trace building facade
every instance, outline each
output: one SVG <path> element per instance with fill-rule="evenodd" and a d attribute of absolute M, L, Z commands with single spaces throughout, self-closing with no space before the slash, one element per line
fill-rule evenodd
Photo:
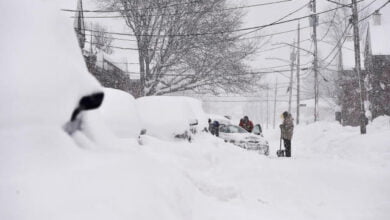
<path fill-rule="evenodd" d="M 373 20 L 370 21 L 367 31 L 364 54 L 365 54 L 365 63 L 367 70 L 367 76 L 366 80 L 367 86 L 367 97 L 369 101 L 370 109 L 373 118 L 383 115 L 390 115 L 390 21 L 382 20 L 382 15 L 377 11 L 373 16 Z"/>

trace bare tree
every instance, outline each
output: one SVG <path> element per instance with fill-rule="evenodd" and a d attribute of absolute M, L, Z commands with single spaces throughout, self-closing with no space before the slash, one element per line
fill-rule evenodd
<path fill-rule="evenodd" d="M 240 10 L 223 10 L 227 8 L 226 0 L 195 1 L 187 0 L 105 0 L 107 8 L 119 10 L 134 35 L 137 43 L 140 67 L 140 77 L 144 95 L 160 95 L 168 93 L 191 90 L 205 90 L 216 93 L 223 91 L 236 91 L 249 90 L 255 82 L 254 75 L 250 74 L 249 67 L 243 62 L 256 51 L 256 44 L 250 41 L 240 39 L 234 31 L 240 27 L 243 14 Z"/>
<path fill-rule="evenodd" d="M 110 54 L 113 52 L 112 47 L 113 37 L 110 33 L 109 35 L 107 28 L 97 23 L 92 23 L 91 26 L 92 42 L 90 42 L 92 46 L 92 50 L 96 53 L 100 51 Z"/>

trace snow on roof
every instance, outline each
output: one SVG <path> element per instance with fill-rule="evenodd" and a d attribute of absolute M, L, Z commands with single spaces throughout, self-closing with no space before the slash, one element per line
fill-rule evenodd
<path fill-rule="evenodd" d="M 354 48 L 354 44 L 353 40 L 347 39 L 343 45 L 342 51 L 342 55 L 343 69 L 346 70 L 351 70 L 355 68 L 355 57 Z M 364 69 L 364 56 L 361 56 L 361 69 Z"/>

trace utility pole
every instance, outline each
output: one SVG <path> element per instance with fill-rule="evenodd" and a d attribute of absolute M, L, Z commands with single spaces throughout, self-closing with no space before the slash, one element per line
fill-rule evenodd
<path fill-rule="evenodd" d="M 314 97 L 315 101 L 314 110 L 314 122 L 318 121 L 319 116 L 318 111 L 318 107 L 319 89 L 318 70 L 318 51 L 317 38 L 317 34 L 318 16 L 316 10 L 316 0 L 312 0 L 312 15 L 311 20 L 313 28 L 313 34 L 312 38 L 314 43 L 314 59 L 313 63 L 314 71 Z"/>
<path fill-rule="evenodd" d="M 298 35 L 297 40 L 298 38 L 297 46 L 298 50 L 297 48 L 297 101 L 296 118 L 296 122 L 297 126 L 299 124 L 300 110 L 300 22 L 298 22 Z"/>
<path fill-rule="evenodd" d="M 364 98 L 365 94 L 364 83 L 364 78 L 361 72 L 361 67 L 360 50 L 360 46 L 359 25 L 359 20 L 357 2 L 356 0 L 352 0 L 352 21 L 354 34 L 354 38 L 355 60 L 355 70 L 357 74 L 359 83 L 360 95 L 360 130 L 361 134 L 366 134 L 366 124 L 365 115 Z"/>
<path fill-rule="evenodd" d="M 268 130 L 269 126 L 269 86 L 267 83 L 267 125 L 266 127 Z"/>
<path fill-rule="evenodd" d="M 295 41 L 293 44 L 292 51 L 290 55 L 291 65 L 290 81 L 289 88 L 289 103 L 288 112 L 292 113 L 291 112 L 291 108 L 292 109 L 291 105 L 292 101 L 293 85 L 293 78 L 294 64 L 296 59 L 295 48 Z"/>
<path fill-rule="evenodd" d="M 277 96 L 278 84 L 278 80 L 276 77 L 275 86 L 274 101 L 274 112 L 273 125 L 273 129 L 275 129 L 276 113 L 276 106 Z"/>

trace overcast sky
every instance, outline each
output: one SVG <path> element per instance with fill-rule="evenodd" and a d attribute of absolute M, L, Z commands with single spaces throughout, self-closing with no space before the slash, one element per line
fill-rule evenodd
<path fill-rule="evenodd" d="M 287 2 L 271 5 L 249 8 L 245 9 L 246 13 L 244 20 L 243 27 L 249 27 L 262 25 L 271 23 L 291 12 L 301 7 L 309 2 L 309 0 L 292 0 L 291 2 Z M 250 61 L 251 65 L 254 69 L 261 69 L 269 67 L 284 65 L 289 63 L 278 60 L 272 60 L 272 58 L 278 58 L 288 60 L 290 55 L 291 48 L 286 47 L 276 50 L 258 53 L 259 54 Z M 129 32 L 128 28 L 121 19 L 87 19 L 87 22 L 93 21 L 101 23 L 108 27 L 109 31 L 120 32 Z M 292 43 L 297 40 L 297 32 L 273 36 L 269 43 L 263 46 L 260 51 L 280 46 L 276 45 L 283 42 Z M 261 31 L 247 36 L 270 34 L 297 28 L 298 21 L 288 23 L 265 28 Z M 133 51 L 126 51 L 116 50 L 112 57 L 116 61 L 121 62 L 125 61 L 130 62 L 138 62 L 137 53 Z M 280 0 L 245 0 L 235 1 L 231 0 L 231 5 L 250 5 L 262 3 L 275 2 Z M 320 12 L 329 8 L 337 6 L 324 0 L 317 0 L 318 3 L 317 12 Z M 331 46 L 319 42 L 319 55 L 325 56 L 330 51 Z M 306 7 L 304 9 L 285 19 L 294 18 L 310 14 L 310 9 Z M 301 31 L 301 40 L 305 40 L 311 38 L 312 29 L 308 28 Z M 129 47 L 136 47 L 135 43 L 131 42 L 114 41 L 114 45 Z M 84 9 L 96 8 L 95 0 L 84 0 Z M 373 11 L 388 0 L 378 0 L 368 9 L 369 13 Z M 313 58 L 309 55 L 302 52 L 301 63 L 304 64 L 310 62 Z M 326 32 L 327 25 L 319 25 L 318 32 L 319 39 Z M 382 14 L 390 20 L 390 5 L 381 10 Z M 307 49 L 312 49 L 312 45 L 311 41 L 302 42 L 301 47 Z M 307 27 L 309 19 L 301 19 L 301 27 Z M 130 71 L 138 72 L 138 65 L 130 65 L 129 68 Z M 373 0 L 365 0 L 360 4 L 364 5 L 369 3 Z M 320 22 L 324 20 L 324 15 L 320 15 Z M 273 81 L 275 76 L 268 76 Z"/>

